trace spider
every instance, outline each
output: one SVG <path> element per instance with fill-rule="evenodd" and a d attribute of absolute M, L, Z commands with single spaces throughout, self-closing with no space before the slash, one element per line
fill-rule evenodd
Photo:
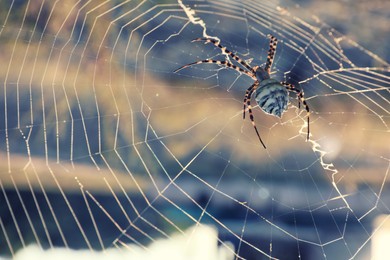
<path fill-rule="evenodd" d="M 245 119 L 246 110 L 248 110 L 250 119 L 260 142 L 266 150 L 265 145 L 261 138 L 255 123 L 250 101 L 253 94 L 255 95 L 255 99 L 260 108 L 267 114 L 273 115 L 281 118 L 282 114 L 287 108 L 289 97 L 288 91 L 295 92 L 298 100 L 299 109 L 302 103 L 306 110 L 307 114 L 307 140 L 309 140 L 310 131 L 309 128 L 309 118 L 310 112 L 309 107 L 305 101 L 303 91 L 298 89 L 293 85 L 284 81 L 280 82 L 270 77 L 271 68 L 276 50 L 277 42 L 277 38 L 269 34 L 270 41 L 267 59 L 266 63 L 264 67 L 256 66 L 252 67 L 245 61 L 238 56 L 221 45 L 220 42 L 210 38 L 196 38 L 191 42 L 204 41 L 205 43 L 211 43 L 222 50 L 223 53 L 231 56 L 234 60 L 245 68 L 244 69 L 233 64 L 228 61 L 223 61 L 208 59 L 197 61 L 183 66 L 175 70 L 174 73 L 193 65 L 205 63 L 212 63 L 233 69 L 250 77 L 255 81 L 246 91 L 244 96 L 243 119 Z"/>

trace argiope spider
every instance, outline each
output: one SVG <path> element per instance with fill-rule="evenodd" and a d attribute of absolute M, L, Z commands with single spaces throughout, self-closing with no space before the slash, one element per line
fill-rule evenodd
<path fill-rule="evenodd" d="M 247 71 L 227 61 L 223 61 L 207 59 L 191 63 L 183 66 L 175 70 L 174 72 L 178 72 L 180 70 L 193 65 L 205 63 L 214 63 L 218 65 L 228 67 L 245 74 L 256 81 L 246 90 L 244 98 L 243 118 L 245 119 L 246 107 L 249 113 L 250 119 L 258 137 L 265 150 L 267 148 L 261 138 L 254 121 L 254 117 L 252 111 L 252 107 L 250 103 L 253 92 L 255 95 L 255 99 L 259 106 L 265 113 L 276 116 L 280 118 L 287 107 L 289 99 L 288 90 L 296 93 L 298 100 L 298 107 L 300 108 L 301 102 L 307 111 L 307 140 L 309 140 L 310 131 L 309 128 L 309 118 L 310 112 L 309 107 L 305 101 L 303 91 L 298 89 L 293 85 L 284 81 L 280 82 L 270 77 L 271 68 L 276 50 L 277 41 L 276 37 L 269 35 L 270 41 L 269 49 L 266 63 L 264 68 L 259 66 L 252 67 L 245 61 L 224 47 L 216 40 L 208 38 L 198 38 L 193 40 L 192 42 L 199 41 L 205 41 L 205 43 L 211 43 L 222 50 L 226 54 L 230 55 L 234 60 L 247 69 Z"/>

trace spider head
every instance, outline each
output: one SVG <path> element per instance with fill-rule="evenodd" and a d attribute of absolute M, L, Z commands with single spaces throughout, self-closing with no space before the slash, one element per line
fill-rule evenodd
<path fill-rule="evenodd" d="M 269 79 L 270 77 L 270 76 L 267 70 L 266 71 L 263 67 L 257 66 L 255 68 L 254 66 L 255 74 L 255 75 L 258 81 L 260 81 L 260 82 L 266 79 Z"/>

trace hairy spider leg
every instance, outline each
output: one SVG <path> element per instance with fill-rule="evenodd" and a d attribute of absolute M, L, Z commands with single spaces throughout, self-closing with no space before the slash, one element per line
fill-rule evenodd
<path fill-rule="evenodd" d="M 251 85 L 252 89 L 251 91 L 250 89 L 248 96 L 249 96 L 246 100 L 246 105 L 247 105 L 250 118 L 250 119 L 258 137 L 260 141 L 264 148 L 265 150 L 266 148 L 266 147 L 264 143 L 261 138 L 255 123 L 253 114 L 252 109 L 252 107 L 250 103 L 251 97 L 251 95 L 253 92 L 257 87 L 257 85 L 256 84 L 253 88 Z"/>
<path fill-rule="evenodd" d="M 244 98 L 243 105 L 244 103 L 243 110 L 243 119 L 245 119 L 245 115 L 247 102 L 247 99 L 250 99 L 253 93 L 257 88 L 259 84 L 257 80 L 256 82 L 249 87 L 246 91 Z"/>
<path fill-rule="evenodd" d="M 272 62 L 273 64 L 274 56 L 276 51 L 277 43 L 278 40 L 272 35 L 269 35 L 270 41 L 268 54 L 266 64 L 264 68 L 268 73 L 269 75 L 271 71 Z"/>
<path fill-rule="evenodd" d="M 239 72 L 243 73 L 256 80 L 256 79 L 255 75 L 251 72 L 249 72 L 237 66 L 226 61 L 224 61 L 205 59 L 207 60 L 203 60 L 191 63 L 183 66 L 175 70 L 174 73 L 175 73 L 181 70 L 190 66 L 205 63 L 212 63 L 230 68 L 231 68 Z"/>
<path fill-rule="evenodd" d="M 213 39 L 207 38 L 197 38 L 193 40 L 192 41 L 192 42 L 199 41 L 204 41 L 207 43 L 211 43 L 222 50 L 223 52 L 224 53 L 229 55 L 235 60 L 250 71 L 254 73 L 255 73 L 254 69 L 244 60 L 240 58 L 240 57 L 224 47 L 220 44 L 220 42 Z"/>
<path fill-rule="evenodd" d="M 307 114 L 307 126 L 308 124 L 307 131 L 307 140 L 309 140 L 310 130 L 309 125 L 310 121 L 309 117 L 310 113 L 310 110 L 308 105 L 304 97 L 303 91 L 299 90 L 293 85 L 289 83 L 285 82 L 281 82 L 281 84 L 285 86 L 289 91 L 292 91 L 296 93 L 297 94 L 298 102 L 298 106 L 300 109 L 300 104 L 302 103 L 306 110 Z"/>

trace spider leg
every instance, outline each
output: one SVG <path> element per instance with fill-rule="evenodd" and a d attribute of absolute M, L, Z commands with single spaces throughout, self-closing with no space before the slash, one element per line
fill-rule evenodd
<path fill-rule="evenodd" d="M 269 35 L 270 41 L 268 54 L 266 63 L 265 68 L 266 72 L 267 70 L 268 74 L 270 74 L 271 68 L 274 58 L 275 52 L 276 52 L 277 40 L 278 42 L 277 38 L 272 35 Z"/>
<path fill-rule="evenodd" d="M 256 82 L 249 87 L 246 91 L 245 93 L 244 100 L 243 105 L 244 103 L 243 110 L 243 119 L 245 119 L 245 114 L 246 110 L 247 100 L 250 99 L 253 93 L 257 88 L 259 84 L 257 80 Z"/>
<path fill-rule="evenodd" d="M 295 86 L 289 83 L 285 82 L 281 82 L 282 86 L 283 84 L 287 89 L 287 90 L 295 92 L 297 94 L 298 102 L 298 106 L 300 109 L 300 104 L 302 103 L 307 113 L 307 126 L 308 124 L 307 131 L 307 140 L 309 140 L 310 130 L 309 125 L 310 119 L 309 121 L 310 110 L 308 105 L 304 97 L 303 91 L 302 90 L 298 90 Z"/>
<path fill-rule="evenodd" d="M 254 69 L 245 61 L 235 54 L 221 45 L 220 46 L 220 42 L 213 39 L 207 38 L 197 38 L 193 40 L 192 41 L 192 42 L 199 41 L 204 41 L 207 43 L 211 43 L 222 50 L 223 52 L 224 53 L 229 55 L 235 60 L 250 71 L 254 73 L 255 73 Z"/>
<path fill-rule="evenodd" d="M 251 105 L 250 102 L 250 97 L 246 99 L 246 105 L 247 105 L 250 118 L 251 121 L 254 128 L 259 139 L 259 140 L 263 146 L 265 150 L 266 148 L 266 147 L 260 136 L 260 135 L 254 121 L 254 118 Z M 254 86 L 252 89 L 252 93 L 253 92 L 253 88 L 255 88 Z M 251 88 L 253 86 L 252 84 Z"/>
<path fill-rule="evenodd" d="M 235 70 L 239 72 L 247 75 L 253 79 L 257 80 L 256 79 L 255 75 L 251 72 L 249 72 L 237 66 L 226 61 L 224 61 L 205 59 L 207 60 L 203 60 L 191 63 L 183 66 L 175 70 L 174 73 L 175 73 L 181 70 L 190 66 L 205 63 L 213 63 L 218 65 L 223 66 L 234 69 Z"/>

